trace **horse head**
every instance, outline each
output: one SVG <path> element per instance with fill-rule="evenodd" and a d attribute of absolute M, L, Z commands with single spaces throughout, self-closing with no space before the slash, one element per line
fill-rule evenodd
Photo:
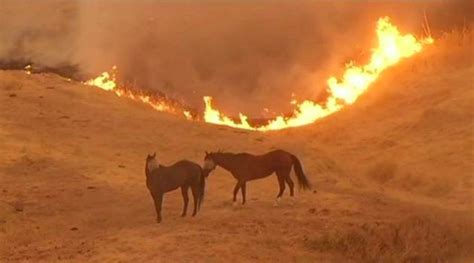
<path fill-rule="evenodd" d="M 214 170 L 216 166 L 215 153 L 212 152 L 210 153 L 206 151 L 205 152 L 204 162 L 203 169 L 209 171 L 210 171 Z"/>
<path fill-rule="evenodd" d="M 150 172 L 155 169 L 159 167 L 158 160 L 156 158 L 156 151 L 153 155 L 147 154 L 146 163 L 146 172 Z"/>

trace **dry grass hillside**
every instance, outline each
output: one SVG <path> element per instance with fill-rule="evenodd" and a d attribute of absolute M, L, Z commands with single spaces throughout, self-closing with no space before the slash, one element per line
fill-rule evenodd
<path fill-rule="evenodd" d="M 99 262 L 134 261 L 173 262 L 240 262 L 251 261 L 274 262 L 472 262 L 474 241 L 472 194 L 473 186 L 473 76 L 472 32 L 453 32 L 442 37 L 422 54 L 387 71 L 358 102 L 338 113 L 313 125 L 278 132 L 258 133 L 188 121 L 155 111 L 141 104 L 116 97 L 106 92 L 66 80 L 51 74 L 28 75 L 21 71 L 0 71 L 0 225 L 0 262 L 94 261 Z M 273 207 L 273 200 L 278 190 L 275 177 L 249 183 L 247 187 L 248 204 L 233 208 L 230 197 L 234 181 L 223 169 L 217 169 L 208 180 L 206 199 L 201 212 L 196 218 L 179 218 L 182 202 L 179 192 L 166 194 L 162 224 L 156 224 L 152 201 L 145 186 L 143 168 L 146 154 L 156 151 L 161 163 L 169 164 L 184 158 L 201 163 L 205 150 L 245 151 L 261 154 L 277 147 L 294 153 L 300 158 L 316 191 L 298 192 L 293 203 L 286 195 L 280 207 Z"/>

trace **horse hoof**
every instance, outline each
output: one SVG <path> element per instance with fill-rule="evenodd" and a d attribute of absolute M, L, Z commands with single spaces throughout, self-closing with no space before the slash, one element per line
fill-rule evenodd
<path fill-rule="evenodd" d="M 186 215 L 187 214 L 182 214 L 181 217 L 185 217 Z"/>
<path fill-rule="evenodd" d="M 276 198 L 273 206 L 275 207 L 279 206 L 280 200 L 280 198 Z"/>
<path fill-rule="evenodd" d="M 157 223 L 161 223 L 161 218 L 157 218 L 156 221 Z"/>
<path fill-rule="evenodd" d="M 237 207 L 238 205 L 238 204 L 235 200 L 232 204 L 233 207 Z"/>

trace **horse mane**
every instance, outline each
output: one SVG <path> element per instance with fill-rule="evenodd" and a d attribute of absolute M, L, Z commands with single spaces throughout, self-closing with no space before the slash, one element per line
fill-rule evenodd
<path fill-rule="evenodd" d="M 216 151 L 218 152 L 214 152 L 214 154 L 225 155 L 237 155 L 235 153 L 229 152 L 225 152 L 221 150 Z"/>
<path fill-rule="evenodd" d="M 147 159 L 145 163 L 145 169 L 144 167 L 146 177 L 148 178 L 150 176 L 150 172 L 148 168 L 148 164 L 149 162 Z"/>
<path fill-rule="evenodd" d="M 163 166 L 156 161 L 157 163 L 157 167 L 156 165 L 153 169 L 149 169 L 148 170 L 150 161 L 147 159 L 145 163 L 145 173 L 146 177 L 152 176 L 151 175 L 152 173 L 158 169 L 163 168 L 165 167 Z"/>

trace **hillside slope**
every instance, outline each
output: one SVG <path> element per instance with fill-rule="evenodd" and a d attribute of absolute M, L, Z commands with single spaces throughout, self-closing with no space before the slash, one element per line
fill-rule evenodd
<path fill-rule="evenodd" d="M 433 47 L 428 47 L 422 54 L 387 71 L 369 91 L 354 105 L 318 124 L 317 134 L 332 140 L 326 148 L 334 151 L 334 155 L 347 154 L 348 162 L 353 164 L 349 170 L 355 170 L 358 178 L 364 177 L 364 172 L 372 180 L 392 188 L 401 189 L 427 196 L 449 198 L 470 202 L 471 198 L 473 167 L 474 98 L 473 79 L 474 72 L 472 46 L 472 33 L 463 33 L 454 32 L 440 39 Z M 340 147 L 331 147 L 334 139 L 343 141 Z M 380 168 L 388 173 L 375 173 Z"/>
<path fill-rule="evenodd" d="M 209 262 L 223 262 L 222 255 L 229 255 L 226 261 L 302 262 L 379 261 L 449 261 L 474 259 L 471 249 L 474 241 L 472 221 L 473 122 L 472 55 L 472 35 L 451 34 L 419 56 L 390 70 L 355 104 L 332 116 L 310 126 L 276 132 L 258 133 L 182 120 L 105 92 L 49 74 L 28 75 L 20 71 L 0 71 L 0 244 L 0 261 L 131 261 L 186 262 L 204 259 Z M 292 203 L 286 195 L 280 207 L 271 206 L 278 189 L 275 177 L 253 182 L 248 185 L 248 205 L 233 208 L 230 201 L 234 180 L 223 169 L 217 169 L 208 180 L 206 202 L 196 218 L 179 218 L 182 202 L 179 192 L 168 193 L 164 204 L 163 223 L 156 225 L 152 201 L 144 184 L 143 166 L 146 154 L 156 151 L 161 163 L 170 164 L 181 159 L 189 159 L 201 163 L 205 150 L 245 151 L 262 153 L 274 148 L 283 148 L 298 155 L 316 191 L 299 192 Z"/>

